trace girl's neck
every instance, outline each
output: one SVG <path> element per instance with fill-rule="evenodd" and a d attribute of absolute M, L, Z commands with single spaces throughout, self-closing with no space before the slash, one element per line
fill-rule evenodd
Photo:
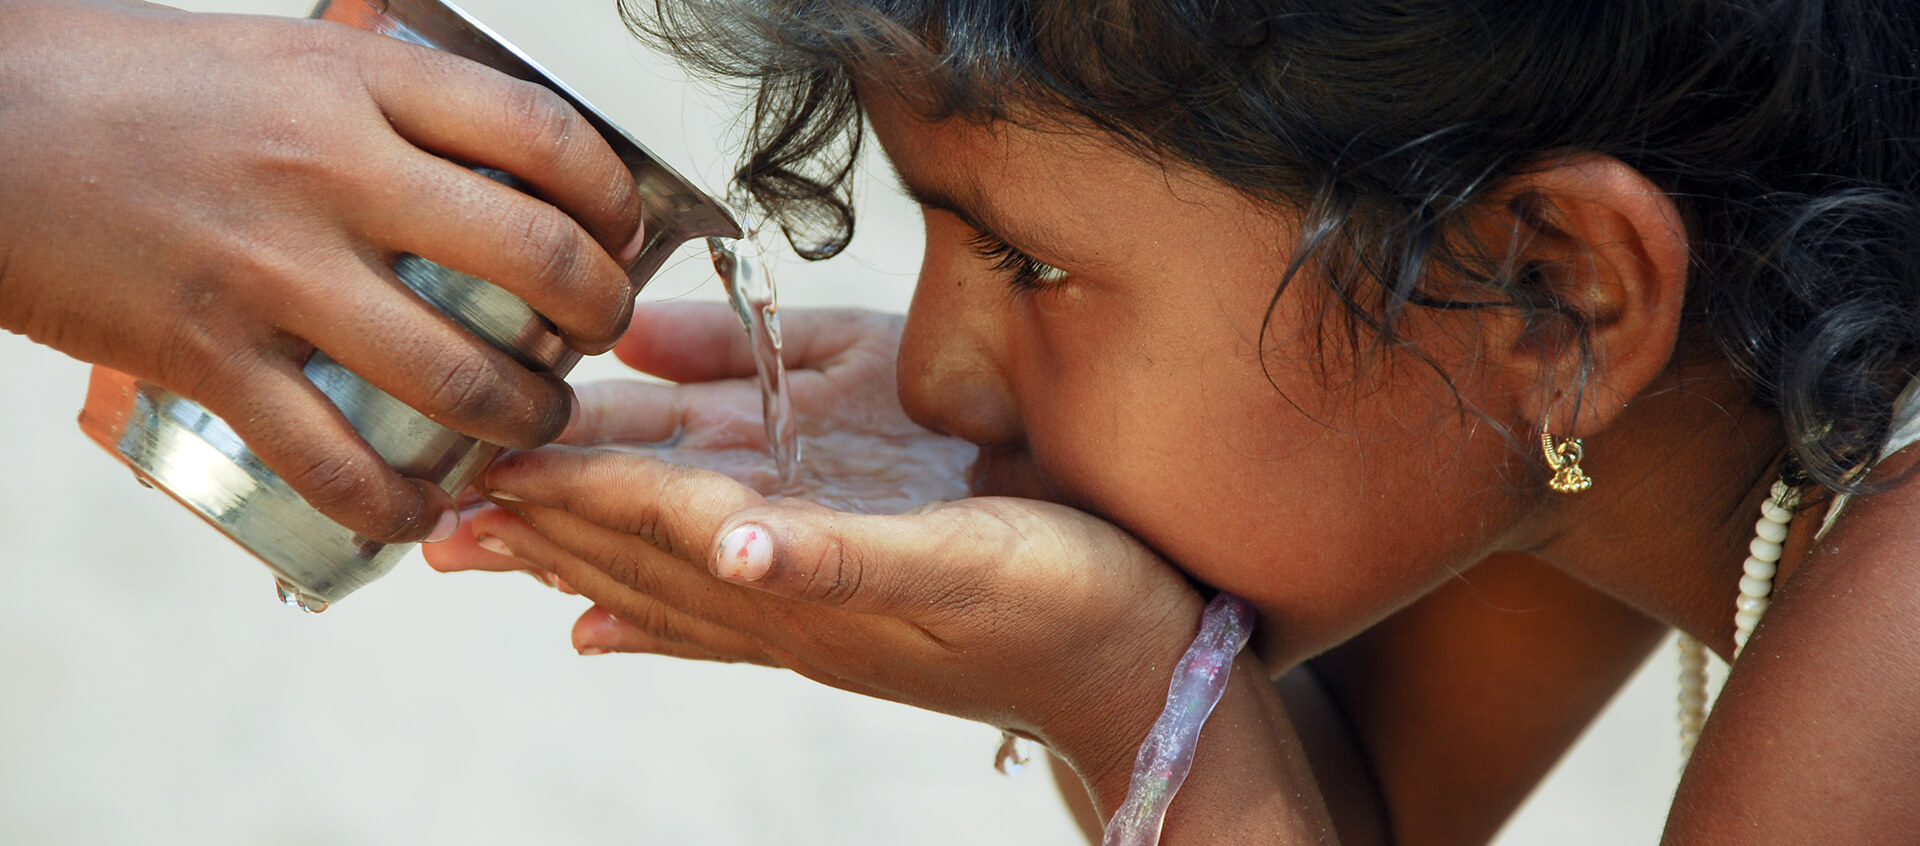
<path fill-rule="evenodd" d="M 1666 387 L 1640 396 L 1613 425 L 1587 443 L 1585 467 L 1597 481 L 1591 490 L 1577 495 L 1556 495 L 1526 523 L 1527 550 L 1598 589 L 1697 638 L 1724 657 L 1732 655 L 1734 598 L 1760 506 L 1777 474 L 1783 447 L 1778 418 L 1751 405 L 1748 389 L 1729 374 L 1676 371 L 1666 379 Z M 1795 519 L 1777 581 L 1783 581 L 1810 543 L 1819 519 L 1811 514 Z"/>

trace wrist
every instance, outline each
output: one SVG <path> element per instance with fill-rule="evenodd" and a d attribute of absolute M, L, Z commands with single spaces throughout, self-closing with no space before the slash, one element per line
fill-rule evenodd
<path fill-rule="evenodd" d="M 1167 811 L 1161 843 L 1266 842 L 1332 842 L 1333 828 L 1302 749 L 1275 688 L 1267 681 L 1264 664 L 1245 652 L 1236 659 L 1224 694 L 1201 732 L 1191 771 Z M 1101 820 L 1108 821 L 1124 801 L 1133 777 L 1135 754 L 1164 701 L 1165 679 L 1161 695 L 1152 699 L 1156 709 L 1141 723 L 1131 748 L 1079 770 Z M 1080 760 L 1068 758 L 1078 769 Z"/>
<path fill-rule="evenodd" d="M 1169 676 L 1181 653 L 1176 651 L 1158 660 L 1142 660 L 1124 692 L 1111 690 L 1098 719 L 1085 726 L 1085 737 L 1064 747 L 1050 747 L 1071 764 L 1080 776 L 1100 820 L 1109 821 L 1126 798 L 1140 751 L 1165 706 Z"/>
<path fill-rule="evenodd" d="M 1192 594 L 1158 617 L 1159 624 L 1135 626 L 1123 638 L 1106 642 L 1106 660 L 1082 665 L 1109 667 L 1106 671 L 1076 686 L 1070 701 L 1058 711 L 1062 716 L 1047 724 L 1040 738 L 1054 756 L 1070 764 L 1085 785 L 1101 820 L 1109 819 L 1127 792 L 1138 751 L 1165 707 L 1172 673 L 1196 635 L 1204 602 Z"/>

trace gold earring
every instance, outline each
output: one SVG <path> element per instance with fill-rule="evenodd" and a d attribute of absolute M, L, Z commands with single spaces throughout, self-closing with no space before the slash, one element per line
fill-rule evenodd
<path fill-rule="evenodd" d="M 1544 418 L 1541 437 L 1542 449 L 1547 462 L 1555 471 L 1549 483 L 1551 489 L 1560 493 L 1577 493 L 1590 489 L 1594 480 L 1580 468 L 1579 464 L 1583 456 L 1583 445 L 1580 438 L 1568 438 L 1556 445 Z"/>

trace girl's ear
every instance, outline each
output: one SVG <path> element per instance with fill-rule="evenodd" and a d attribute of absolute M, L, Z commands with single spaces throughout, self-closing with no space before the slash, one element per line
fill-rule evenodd
<path fill-rule="evenodd" d="M 1689 244 L 1680 212 L 1668 196 L 1637 170 L 1607 155 L 1582 154 L 1555 161 L 1516 177 L 1501 194 L 1509 199 L 1503 211 L 1482 222 L 1501 231 L 1485 243 L 1507 243 L 1506 266 L 1522 275 L 1519 295 L 1528 307 L 1516 319 L 1490 321 L 1487 353 L 1518 394 L 1517 413 L 1538 427 L 1549 424 L 1557 437 L 1587 437 L 1604 428 L 1669 365 L 1676 349 L 1687 279 Z"/>

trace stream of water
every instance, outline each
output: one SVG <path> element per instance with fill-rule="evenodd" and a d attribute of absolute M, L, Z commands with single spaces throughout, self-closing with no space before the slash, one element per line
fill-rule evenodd
<path fill-rule="evenodd" d="M 748 228 L 744 239 L 708 238 L 707 245 L 730 302 L 748 331 L 761 389 L 763 413 L 769 447 L 775 461 L 781 492 L 790 492 L 798 485 L 801 451 L 782 354 L 782 342 L 775 285 L 757 228 Z"/>

